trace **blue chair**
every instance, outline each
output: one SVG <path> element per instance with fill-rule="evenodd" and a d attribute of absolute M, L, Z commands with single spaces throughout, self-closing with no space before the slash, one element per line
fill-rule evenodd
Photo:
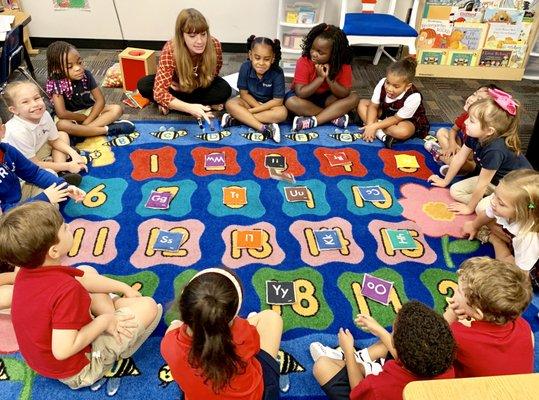
<path fill-rule="evenodd" d="M 377 46 L 377 51 L 373 61 L 373 65 L 377 65 L 382 54 L 387 55 L 392 61 L 396 61 L 383 47 L 408 46 L 410 55 L 416 55 L 416 48 L 415 44 L 418 34 L 414 27 L 416 22 L 419 0 L 412 0 L 412 3 L 409 23 L 404 22 L 395 16 L 396 0 L 389 0 L 387 13 L 370 13 L 366 12 L 358 13 L 348 13 L 348 0 L 342 0 L 341 11 L 340 25 L 349 40 L 350 45 L 354 45 Z"/>
<path fill-rule="evenodd" d="M 24 74 L 29 79 L 35 81 L 35 75 L 33 66 L 31 62 L 30 57 L 24 45 L 23 36 L 23 26 L 19 25 L 7 33 L 4 43 L 2 47 L 2 52 L 0 56 L 0 87 L 3 89 L 14 71 L 17 70 Z M 22 66 L 24 60 L 28 69 L 28 70 Z"/>

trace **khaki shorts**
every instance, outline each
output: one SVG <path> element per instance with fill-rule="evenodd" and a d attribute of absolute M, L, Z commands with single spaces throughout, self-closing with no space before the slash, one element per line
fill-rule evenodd
<path fill-rule="evenodd" d="M 73 112 L 77 113 L 82 114 L 86 116 L 88 116 L 91 112 L 93 108 L 91 107 L 88 108 L 79 110 Z M 57 115 L 54 115 L 54 122 L 57 123 L 60 119 Z"/>
<path fill-rule="evenodd" d="M 138 337 L 144 332 L 144 327 L 136 318 L 132 320 L 136 323 L 136 327 L 133 332 L 133 337 L 129 338 L 122 336 L 122 342 L 118 343 L 113 336 L 107 333 L 103 333 L 95 339 L 92 345 L 92 353 L 87 353 L 86 355 L 90 361 L 90 364 L 86 365 L 79 373 L 71 377 L 58 380 L 73 389 L 90 386 L 103 377 L 113 366 L 115 362 L 119 359 L 121 354 L 130 349 L 136 344 Z M 133 314 L 130 308 L 124 307 L 116 310 L 115 315 L 125 315 L 132 316 Z"/>
<path fill-rule="evenodd" d="M 35 185 L 24 181 L 20 181 L 21 185 L 21 202 L 34 197 L 41 193 L 44 189 L 39 187 Z M 43 149 L 47 146 L 51 149 L 50 145 L 47 143 L 45 143 L 36 155 L 40 161 L 44 161 L 40 155 L 45 154 L 45 150 L 41 153 Z M 58 174 L 54 171 L 48 168 L 44 170 L 56 175 Z"/>

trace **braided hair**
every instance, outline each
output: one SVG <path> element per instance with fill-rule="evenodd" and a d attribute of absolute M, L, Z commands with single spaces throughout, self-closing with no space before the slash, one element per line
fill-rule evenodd
<path fill-rule="evenodd" d="M 271 47 L 273 51 L 274 56 L 274 60 L 271 66 L 272 69 L 278 68 L 281 58 L 281 45 L 278 39 L 273 40 L 266 37 L 258 37 L 252 34 L 247 40 L 247 50 L 250 51 L 254 48 L 255 45 L 260 44 L 267 45 Z"/>
<path fill-rule="evenodd" d="M 329 63 L 330 64 L 329 79 L 334 80 L 343 65 L 351 63 L 352 55 L 348 40 L 346 36 L 342 30 L 334 25 L 330 25 L 325 23 L 321 23 L 311 29 L 307 35 L 303 40 L 302 47 L 302 56 L 308 57 L 310 60 L 310 52 L 315 39 L 319 37 L 323 39 L 328 40 L 332 43 L 332 51 Z"/>
<path fill-rule="evenodd" d="M 48 78 L 56 80 L 64 79 L 68 78 L 68 53 L 73 50 L 77 50 L 74 46 L 64 41 L 56 41 L 48 46 L 46 55 L 47 57 L 47 70 Z"/>

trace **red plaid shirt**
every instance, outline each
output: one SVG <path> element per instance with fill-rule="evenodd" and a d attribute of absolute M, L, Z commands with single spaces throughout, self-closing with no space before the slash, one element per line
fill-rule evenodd
<path fill-rule="evenodd" d="M 161 52 L 153 90 L 155 102 L 168 109 L 169 104 L 175 97 L 168 91 L 172 81 L 178 82 L 177 69 L 173 53 L 172 41 L 168 41 L 164 46 Z M 215 76 L 219 74 L 223 63 L 222 60 L 222 50 L 220 42 L 216 38 L 211 37 L 216 51 L 217 61 Z"/>

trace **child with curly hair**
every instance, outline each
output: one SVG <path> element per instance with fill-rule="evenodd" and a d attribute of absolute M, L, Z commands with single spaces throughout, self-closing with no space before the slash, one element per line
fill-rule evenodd
<path fill-rule="evenodd" d="M 458 271 L 458 286 L 453 297 L 448 299 L 449 305 L 444 315 L 450 326 L 457 344 L 457 351 L 454 365 L 456 377 L 472 377 L 532 373 L 534 368 L 534 344 L 533 333 L 528 322 L 521 315 L 531 301 L 532 291 L 530 280 L 527 272 L 510 263 L 485 257 L 474 257 L 463 262 Z"/>
<path fill-rule="evenodd" d="M 453 366 L 456 345 L 447 322 L 433 310 L 418 301 L 412 301 L 403 305 L 396 316 L 392 335 L 371 316 L 358 315 L 355 321 L 359 327 L 372 333 L 381 340 L 367 349 L 362 349 L 360 358 L 354 350 L 354 337 L 348 329 L 340 329 L 338 335 L 339 344 L 344 354 L 344 360 L 339 359 L 326 347 L 316 342 L 311 345 L 311 354 L 314 360 L 313 374 L 324 391 L 330 399 L 373 400 L 378 399 L 391 400 L 402 399 L 402 392 L 409 382 L 420 380 L 454 378 Z M 388 352 L 393 359 L 385 362 L 382 370 L 372 371 L 371 360 L 388 356 Z"/>
<path fill-rule="evenodd" d="M 292 130 L 296 131 L 313 128 L 319 125 L 330 121 L 335 125 L 345 129 L 350 121 L 347 113 L 356 108 L 360 98 L 352 89 L 351 50 L 346 36 L 342 30 L 335 26 L 322 23 L 312 28 L 304 39 L 302 47 L 302 56 L 297 61 L 291 89 L 285 96 L 285 106 L 296 115 L 293 121 Z"/>

